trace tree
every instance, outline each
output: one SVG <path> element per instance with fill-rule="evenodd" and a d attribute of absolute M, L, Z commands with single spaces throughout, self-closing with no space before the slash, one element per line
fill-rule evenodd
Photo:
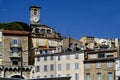
<path fill-rule="evenodd" d="M 30 29 L 29 25 L 23 22 L 12 22 L 8 23 L 0 23 L 0 29 L 11 30 L 18 30 L 25 31 L 29 31 Z"/>

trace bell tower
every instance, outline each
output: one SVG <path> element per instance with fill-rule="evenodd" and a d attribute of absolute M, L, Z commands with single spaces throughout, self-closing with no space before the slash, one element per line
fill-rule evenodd
<path fill-rule="evenodd" d="M 33 25 L 39 25 L 40 23 L 40 6 L 34 5 L 36 6 L 30 6 L 30 24 Z"/>

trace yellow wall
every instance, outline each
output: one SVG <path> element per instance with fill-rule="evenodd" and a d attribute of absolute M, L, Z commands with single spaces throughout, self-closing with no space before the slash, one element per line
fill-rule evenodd
<path fill-rule="evenodd" d="M 49 40 L 45 39 L 34 38 L 32 39 L 33 45 L 33 47 L 40 46 L 47 46 L 48 42 L 48 41 Z"/>
<path fill-rule="evenodd" d="M 57 46 L 61 45 L 61 42 L 56 40 L 51 40 L 45 39 L 33 38 L 32 37 L 33 47 L 40 46 L 47 46 L 45 47 L 50 46 Z"/>
<path fill-rule="evenodd" d="M 2 65 L 2 58 L 0 58 L 0 65 Z"/>

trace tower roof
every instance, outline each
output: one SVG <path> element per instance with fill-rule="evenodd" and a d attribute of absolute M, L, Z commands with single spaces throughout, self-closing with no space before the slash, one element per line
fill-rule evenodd
<path fill-rule="evenodd" d="M 30 6 L 30 10 L 32 8 L 42 8 L 38 5 L 34 5 Z"/>

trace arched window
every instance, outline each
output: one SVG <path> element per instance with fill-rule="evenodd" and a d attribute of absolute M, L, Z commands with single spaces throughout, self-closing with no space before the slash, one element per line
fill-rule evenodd
<path fill-rule="evenodd" d="M 34 9 L 34 15 L 37 15 L 37 9 Z"/>

